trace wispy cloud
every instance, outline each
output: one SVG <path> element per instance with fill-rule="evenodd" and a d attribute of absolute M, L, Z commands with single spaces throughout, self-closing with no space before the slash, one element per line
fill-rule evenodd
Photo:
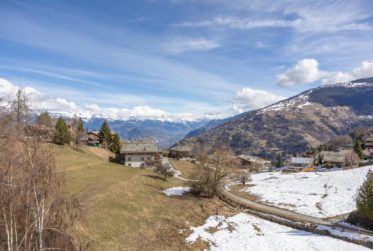
<path fill-rule="evenodd" d="M 218 48 L 220 45 L 218 41 L 216 40 L 211 40 L 203 38 L 192 38 L 182 37 L 178 37 L 166 42 L 164 46 L 165 50 L 170 52 L 174 54 L 176 54 L 193 51 L 206 51 Z"/>
<path fill-rule="evenodd" d="M 101 34 L 110 35 L 112 31 L 111 28 L 96 26 L 98 27 L 88 27 L 84 34 L 78 29 L 64 27 L 62 24 L 57 28 L 50 25 L 42 20 L 35 20 L 31 18 L 27 18 L 27 14 L 21 15 L 10 10 L 7 10 L 2 17 L 6 22 L 13 25 L 5 26 L 0 26 L 0 37 L 9 40 L 62 55 L 83 60 L 99 65 L 109 67 L 116 71 L 122 71 L 124 75 L 136 76 L 138 83 L 146 86 L 150 86 L 149 80 L 158 86 L 164 88 L 170 88 L 176 91 L 182 91 L 197 95 L 204 95 L 211 98 L 213 97 L 220 98 L 233 88 L 238 85 L 225 80 L 222 76 L 195 68 L 189 65 L 157 55 L 156 51 L 142 50 L 142 46 L 147 46 L 148 42 L 143 44 L 139 43 L 128 46 L 115 43 L 118 39 L 111 39 Z M 218 44 L 211 41 L 199 40 L 201 41 L 189 41 L 184 45 L 184 49 L 206 49 L 218 46 Z M 153 37 L 149 36 L 143 41 L 158 41 Z M 204 92 L 199 91 L 200 86 L 204 86 Z M 119 38 L 127 36 L 125 34 L 121 34 Z M 58 38 L 64 37 L 63 41 Z"/>
<path fill-rule="evenodd" d="M 177 27 L 218 27 L 216 26 L 226 27 L 232 29 L 237 29 L 246 30 L 262 28 L 292 28 L 298 31 L 305 32 L 334 32 L 348 30 L 352 30 L 367 31 L 372 30 L 373 27 L 368 23 L 330 23 L 327 19 L 321 20 L 308 19 L 308 17 L 301 17 L 294 19 L 258 19 L 246 18 L 227 16 L 219 16 L 209 20 L 194 22 L 186 22 L 174 25 Z"/>

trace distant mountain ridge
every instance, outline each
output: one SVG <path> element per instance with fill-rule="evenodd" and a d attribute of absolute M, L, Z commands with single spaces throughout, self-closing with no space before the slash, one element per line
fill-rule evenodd
<path fill-rule="evenodd" d="M 150 138 L 155 140 L 159 148 L 164 148 L 169 147 L 186 136 L 188 132 L 192 131 L 196 129 L 205 126 L 209 122 L 208 120 L 194 121 L 187 121 L 175 122 L 155 120 L 140 120 L 136 119 L 122 120 L 116 120 L 108 119 L 109 124 L 112 130 L 118 133 L 122 139 L 127 139 Z M 99 130 L 105 118 L 98 118 L 94 117 L 85 121 L 85 127 L 89 130 Z"/>
<path fill-rule="evenodd" d="M 228 145 L 237 153 L 253 154 L 267 157 L 271 157 L 280 152 L 284 152 L 292 154 L 301 152 L 312 146 L 317 146 L 335 136 L 345 134 L 354 127 L 361 125 L 373 125 L 373 78 L 366 78 L 349 82 L 322 86 L 308 90 L 297 95 L 264 108 L 244 113 L 226 122 L 186 138 L 179 143 L 190 145 L 203 145 L 208 149 L 213 149 L 221 145 Z"/>

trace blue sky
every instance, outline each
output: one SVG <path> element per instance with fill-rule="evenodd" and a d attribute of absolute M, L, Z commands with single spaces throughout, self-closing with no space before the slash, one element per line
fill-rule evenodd
<path fill-rule="evenodd" d="M 0 76 L 3 80 L 0 91 L 3 95 L 8 94 L 16 87 L 31 87 L 36 97 L 32 99 L 39 108 L 54 110 L 67 110 L 81 114 L 99 113 L 117 118 L 132 116 L 155 118 L 192 119 L 203 116 L 226 116 L 252 109 L 259 108 L 320 84 L 329 84 L 373 75 L 373 1 L 367 0 L 342 1 L 332 0 L 316 1 L 216 0 L 80 1 L 4 1 L 0 1 Z"/>

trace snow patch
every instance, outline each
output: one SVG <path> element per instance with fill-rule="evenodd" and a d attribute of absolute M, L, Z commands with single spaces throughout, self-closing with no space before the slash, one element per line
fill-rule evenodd
<path fill-rule="evenodd" d="M 346 170 L 337 170 L 321 172 L 313 172 L 291 173 L 286 174 L 279 172 L 263 173 L 251 175 L 252 179 L 250 184 L 255 185 L 243 190 L 259 196 L 263 202 L 274 205 L 281 208 L 316 217 L 325 218 L 348 213 L 356 209 L 355 202 L 355 197 L 358 189 L 365 179 L 369 169 L 373 170 L 373 166 L 367 166 L 358 168 Z"/>
<path fill-rule="evenodd" d="M 165 190 L 163 190 L 163 193 L 167 195 L 168 196 L 181 196 L 185 193 L 190 192 L 190 187 L 171 187 L 173 188 L 169 188 Z"/>
<path fill-rule="evenodd" d="M 191 244 L 201 239 L 209 244 L 211 250 L 260 250 L 262 251 L 273 250 L 338 250 L 343 251 L 354 250 L 358 251 L 369 250 L 368 248 L 329 237 L 294 229 L 255 217 L 244 213 L 240 213 L 231 217 L 226 218 L 220 215 L 210 216 L 206 221 L 204 225 L 196 227 L 191 227 L 192 234 L 185 239 L 186 243 Z"/>
<path fill-rule="evenodd" d="M 327 226 L 321 225 L 317 227 L 317 229 L 322 230 L 326 230 L 330 232 L 333 235 L 341 237 L 346 237 L 350 239 L 357 240 L 365 241 L 369 241 L 373 242 L 373 236 L 368 235 L 360 233 L 353 232 L 340 230 L 341 229 L 336 229 L 330 226 Z"/>

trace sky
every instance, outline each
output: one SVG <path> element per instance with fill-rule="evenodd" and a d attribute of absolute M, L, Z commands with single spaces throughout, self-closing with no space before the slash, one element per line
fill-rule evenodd
<path fill-rule="evenodd" d="M 127 119 L 131 117 L 167 120 L 194 120 L 202 118 L 220 118 L 263 107 L 316 86 L 373 76 L 373 0 L 318 0 L 312 1 L 290 0 L 177 0 L 43 1 L 14 1 L 0 0 L 0 97 L 10 101 L 18 88 L 24 88 L 34 109 L 45 110 L 88 117 L 98 115 L 116 119 Z"/>

